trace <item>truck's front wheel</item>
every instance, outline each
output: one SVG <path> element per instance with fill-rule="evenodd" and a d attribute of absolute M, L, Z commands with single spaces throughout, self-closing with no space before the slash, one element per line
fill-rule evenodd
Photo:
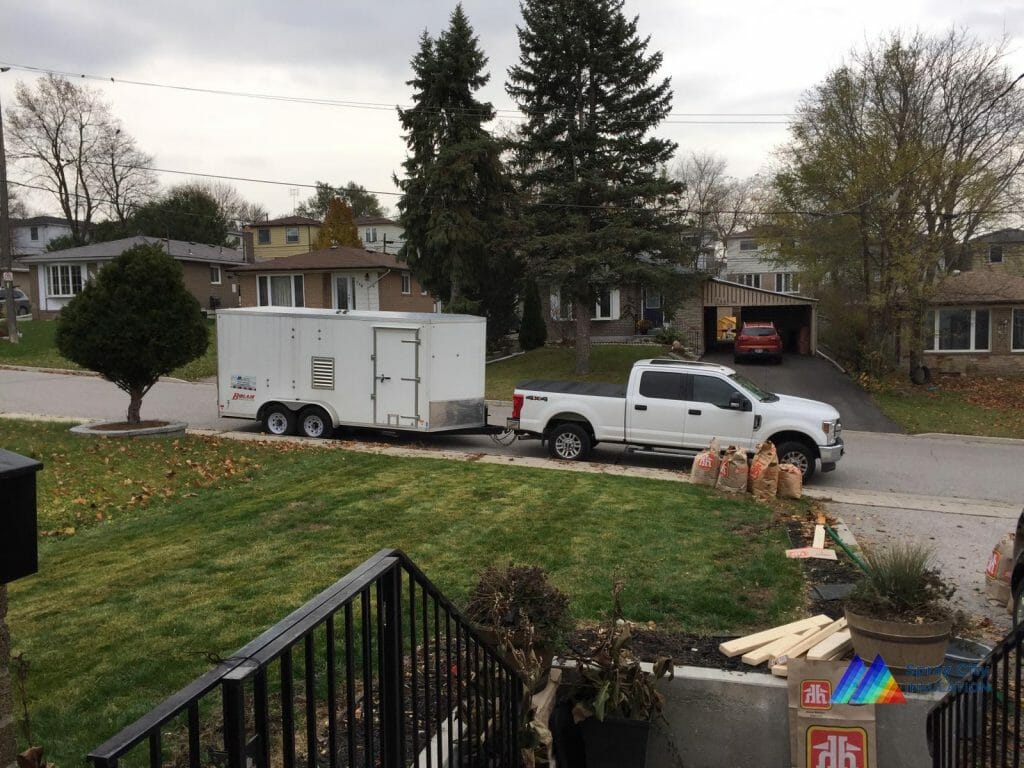
<path fill-rule="evenodd" d="M 777 445 L 777 452 L 779 463 L 788 463 L 798 467 L 802 473 L 805 484 L 815 473 L 815 456 L 806 444 L 796 441 L 787 441 Z"/>
<path fill-rule="evenodd" d="M 585 460 L 589 455 L 592 445 L 590 437 L 584 428 L 574 423 L 561 423 L 551 430 L 548 437 L 548 448 L 552 457 L 570 461 Z"/>

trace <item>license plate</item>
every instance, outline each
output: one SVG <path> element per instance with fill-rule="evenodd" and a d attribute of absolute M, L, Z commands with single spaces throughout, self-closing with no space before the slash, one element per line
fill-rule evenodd
<path fill-rule="evenodd" d="M 762 349 L 756 349 L 754 350 L 756 354 L 761 354 L 765 351 Z"/>

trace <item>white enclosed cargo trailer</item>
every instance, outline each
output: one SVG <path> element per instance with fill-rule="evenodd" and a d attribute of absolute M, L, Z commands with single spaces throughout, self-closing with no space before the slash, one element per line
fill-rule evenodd
<path fill-rule="evenodd" d="M 486 318 L 466 315 L 268 307 L 219 310 L 217 316 L 219 412 L 221 416 L 259 420 L 268 432 L 279 435 L 295 433 L 313 437 L 328 436 L 336 425 L 422 432 L 486 430 L 484 387 L 486 342 Z"/>

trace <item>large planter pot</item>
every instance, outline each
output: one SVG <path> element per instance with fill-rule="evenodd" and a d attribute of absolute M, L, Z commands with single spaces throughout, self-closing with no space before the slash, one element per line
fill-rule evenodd
<path fill-rule="evenodd" d="M 606 718 L 603 722 L 591 716 L 580 723 L 579 727 L 583 742 L 587 768 L 644 768 L 646 762 L 647 746 L 652 723 L 648 720 L 634 720 L 618 718 Z"/>
<path fill-rule="evenodd" d="M 934 668 L 938 670 L 943 666 L 952 626 L 951 620 L 914 624 L 871 618 L 846 609 L 845 614 L 854 650 L 868 665 L 879 654 L 899 684 L 907 683 L 929 685 L 939 682 L 942 676 L 939 670 L 932 674 L 921 674 L 922 668 Z"/>

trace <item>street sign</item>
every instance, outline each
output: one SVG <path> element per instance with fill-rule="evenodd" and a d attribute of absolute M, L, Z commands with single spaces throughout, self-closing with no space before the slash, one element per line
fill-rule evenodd
<path fill-rule="evenodd" d="M 2 275 L 2 280 L 5 282 L 13 282 L 14 277 L 13 272 L 9 271 L 4 271 Z"/>

